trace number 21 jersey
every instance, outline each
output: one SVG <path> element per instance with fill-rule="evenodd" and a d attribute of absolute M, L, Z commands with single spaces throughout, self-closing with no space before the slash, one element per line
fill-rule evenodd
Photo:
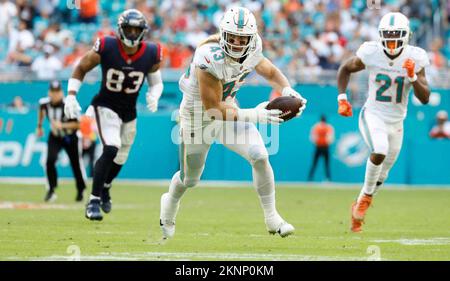
<path fill-rule="evenodd" d="M 392 60 L 386 55 L 380 43 L 375 41 L 362 43 L 356 54 L 364 64 L 369 74 L 368 87 L 369 91 L 367 100 L 364 107 L 369 111 L 375 113 L 385 122 L 392 123 L 403 121 L 406 116 L 407 111 L 408 99 L 412 84 L 407 77 L 406 69 L 402 67 L 405 60 L 410 59 L 415 60 L 415 73 L 417 73 L 430 64 L 427 54 L 424 50 L 418 47 L 407 45 L 399 56 Z"/>

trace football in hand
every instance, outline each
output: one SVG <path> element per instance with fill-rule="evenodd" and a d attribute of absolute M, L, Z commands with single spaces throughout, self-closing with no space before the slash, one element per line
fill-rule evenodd
<path fill-rule="evenodd" d="M 285 121 L 287 121 L 293 118 L 298 114 L 302 104 L 301 100 L 295 97 L 291 96 L 281 96 L 271 101 L 265 108 L 269 110 L 274 109 L 278 109 L 282 111 L 282 114 L 279 116 Z"/>

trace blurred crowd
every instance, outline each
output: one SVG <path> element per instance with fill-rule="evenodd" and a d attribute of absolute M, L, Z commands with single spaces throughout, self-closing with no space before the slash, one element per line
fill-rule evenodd
<path fill-rule="evenodd" d="M 431 75 L 437 75 L 448 69 L 450 56 L 449 29 L 450 2 L 439 0 L 422 1 L 418 0 L 382 0 L 381 9 L 371 9 L 366 6 L 367 0 L 250 0 L 236 1 L 214 0 L 76 0 L 0 0 L 0 68 L 5 71 L 22 65 L 38 78 L 48 80 L 60 75 L 69 75 L 74 65 L 91 46 L 96 37 L 104 35 L 115 35 L 117 17 L 125 8 L 137 8 L 145 14 L 149 22 L 150 28 L 147 39 L 161 42 L 164 47 L 166 68 L 183 69 L 188 65 L 196 45 L 210 34 L 217 32 L 220 19 L 225 9 L 233 5 L 242 5 L 250 9 L 256 16 L 260 33 L 264 40 L 264 54 L 295 81 L 299 76 L 316 75 L 337 69 L 341 61 L 355 52 L 361 43 L 368 40 L 377 40 L 378 36 L 377 26 L 382 15 L 390 11 L 401 11 L 410 18 L 413 32 L 412 42 L 426 49 L 429 53 L 432 65 L 428 71 Z"/>

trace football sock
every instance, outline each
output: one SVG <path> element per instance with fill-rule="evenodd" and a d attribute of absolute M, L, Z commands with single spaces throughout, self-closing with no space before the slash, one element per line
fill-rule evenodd
<path fill-rule="evenodd" d="M 180 176 L 180 171 L 177 171 L 172 178 L 169 188 L 169 194 L 175 202 L 178 202 L 181 198 L 187 189 L 182 182 Z"/>
<path fill-rule="evenodd" d="M 383 183 L 386 179 L 388 176 L 390 170 L 394 164 L 398 156 L 400 151 L 399 150 L 395 150 L 389 152 L 382 164 L 382 166 L 379 178 L 378 177 L 378 182 L 379 182 Z M 380 186 L 381 185 L 377 185 L 375 192 L 377 192 L 377 191 Z"/>
<path fill-rule="evenodd" d="M 106 177 L 110 170 L 114 159 L 118 152 L 118 148 L 113 146 L 104 146 L 102 155 L 97 161 L 95 165 L 94 171 L 93 184 L 92 195 L 99 197 L 104 186 L 105 181 Z"/>
<path fill-rule="evenodd" d="M 254 162 L 252 166 L 253 174 L 253 181 L 254 185 L 259 197 L 261 205 L 263 209 L 264 215 L 266 219 L 274 216 L 278 214 L 276 210 L 275 193 L 274 174 L 271 166 L 268 160 L 264 159 L 265 160 L 259 160 Z"/>
<path fill-rule="evenodd" d="M 364 195 L 364 194 L 368 195 L 372 195 L 374 193 L 376 186 L 376 184 L 380 176 L 380 173 L 382 168 L 382 164 L 378 165 L 373 164 L 369 158 L 367 161 L 364 185 L 359 195 L 358 200 L 359 201 Z"/>
<path fill-rule="evenodd" d="M 170 184 L 169 189 L 168 195 L 162 200 L 166 200 L 164 205 L 164 209 L 161 207 L 161 219 L 174 220 L 178 209 L 178 205 L 181 198 L 187 189 L 182 182 L 180 178 L 180 170 L 174 174 L 174 175 Z"/>
<path fill-rule="evenodd" d="M 110 169 L 105 181 L 105 185 L 111 186 L 112 181 L 117 177 L 120 171 L 123 166 L 124 165 L 115 164 L 117 163 L 113 162 Z"/>

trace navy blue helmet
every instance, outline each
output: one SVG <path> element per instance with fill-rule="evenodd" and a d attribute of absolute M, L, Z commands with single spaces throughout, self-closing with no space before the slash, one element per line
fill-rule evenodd
<path fill-rule="evenodd" d="M 135 9 L 128 9 L 123 12 L 119 17 L 118 22 L 118 31 L 120 39 L 126 46 L 130 47 L 134 47 L 139 45 L 142 41 L 146 32 L 148 31 L 148 26 L 147 21 L 144 15 L 139 11 Z"/>

